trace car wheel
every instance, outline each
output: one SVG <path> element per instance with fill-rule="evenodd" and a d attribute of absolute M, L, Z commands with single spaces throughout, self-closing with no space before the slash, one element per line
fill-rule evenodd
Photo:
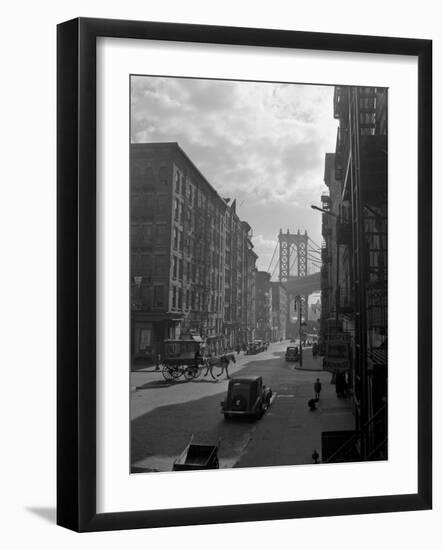
<path fill-rule="evenodd" d="M 261 408 L 253 415 L 253 420 L 256 421 L 260 420 L 264 414 Z"/>
<path fill-rule="evenodd" d="M 231 415 L 228 413 L 224 413 L 224 416 L 225 420 L 229 420 L 231 419 Z"/>

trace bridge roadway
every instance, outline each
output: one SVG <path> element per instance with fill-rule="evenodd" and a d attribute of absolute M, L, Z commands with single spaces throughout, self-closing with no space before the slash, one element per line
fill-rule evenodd
<path fill-rule="evenodd" d="M 295 277 L 283 282 L 288 294 L 295 296 L 296 295 L 300 295 L 305 296 L 320 291 L 320 272 L 318 272 L 299 278 Z"/>

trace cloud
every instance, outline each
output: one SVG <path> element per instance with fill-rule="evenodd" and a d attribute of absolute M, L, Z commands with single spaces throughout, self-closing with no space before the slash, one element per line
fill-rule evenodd
<path fill-rule="evenodd" d="M 271 239 L 275 239 L 280 225 L 292 227 L 296 224 L 312 228 L 317 241 L 320 240 L 320 216 L 312 216 L 311 203 L 318 203 L 323 184 L 324 154 L 334 150 L 337 124 L 333 117 L 333 87 L 295 84 L 283 84 L 178 78 L 136 76 L 131 79 L 131 138 L 133 142 L 177 141 L 196 165 L 221 195 L 246 200 L 247 220 L 257 234 L 256 249 L 265 259 Z M 261 229 L 265 220 L 256 213 L 265 211 L 274 222 L 272 229 L 268 220 L 265 231 Z M 288 213 L 291 209 L 299 212 L 298 220 L 294 220 Z"/>

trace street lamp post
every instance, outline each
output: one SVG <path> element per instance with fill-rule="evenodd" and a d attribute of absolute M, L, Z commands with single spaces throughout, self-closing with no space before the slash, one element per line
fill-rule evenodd
<path fill-rule="evenodd" d="M 304 366 L 303 365 L 303 357 L 302 336 L 302 299 L 301 294 L 300 296 L 296 296 L 295 303 L 298 301 L 299 303 L 299 339 L 300 359 L 300 367 Z"/>

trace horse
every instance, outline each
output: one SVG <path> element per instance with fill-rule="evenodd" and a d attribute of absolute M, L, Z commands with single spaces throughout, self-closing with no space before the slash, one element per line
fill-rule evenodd
<path fill-rule="evenodd" d="M 231 362 L 236 363 L 235 353 L 230 352 L 219 356 L 209 356 L 206 360 L 206 371 L 203 377 L 206 377 L 209 372 L 214 380 L 219 377 L 225 372 L 228 379 L 229 379 L 228 367 Z M 214 375 L 214 369 L 216 368 L 220 369 L 220 373 L 215 376 Z"/>

